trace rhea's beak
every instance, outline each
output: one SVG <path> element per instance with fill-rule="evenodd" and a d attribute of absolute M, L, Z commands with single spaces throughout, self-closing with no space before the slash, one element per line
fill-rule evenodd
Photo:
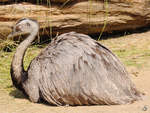
<path fill-rule="evenodd" d="M 14 33 L 12 32 L 7 36 L 7 40 L 8 39 L 12 38 Z"/>
<path fill-rule="evenodd" d="M 28 32 L 11 32 L 7 37 L 7 39 L 10 39 L 14 37 L 21 36 L 29 34 Z"/>
<path fill-rule="evenodd" d="M 7 36 L 7 39 L 9 39 L 13 37 L 14 33 L 13 31 Z M 10 28 L 11 29 L 13 30 L 13 28 L 11 25 Z"/>

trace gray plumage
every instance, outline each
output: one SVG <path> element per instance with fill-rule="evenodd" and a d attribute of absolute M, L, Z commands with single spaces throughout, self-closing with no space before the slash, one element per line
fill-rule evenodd
<path fill-rule="evenodd" d="M 38 23 L 35 21 L 25 18 L 26 19 L 19 20 L 14 27 L 12 34 L 8 35 L 11 37 L 19 33 L 29 33 L 29 36 L 21 43 L 17 49 L 12 61 L 11 70 L 11 75 L 13 83 L 15 86 L 26 94 L 32 102 L 37 102 L 41 99 L 43 99 L 49 103 L 55 105 L 96 105 L 107 104 L 111 105 L 116 104 L 122 104 L 131 103 L 142 98 L 142 94 L 137 90 L 135 86 L 130 79 L 128 74 L 125 68 L 114 54 L 108 49 L 86 35 L 73 32 L 65 33 L 59 36 L 52 41 L 37 57 L 33 59 L 29 66 L 27 71 L 24 70 L 23 65 L 23 59 L 25 52 L 27 48 L 35 38 L 38 32 L 39 28 Z"/>

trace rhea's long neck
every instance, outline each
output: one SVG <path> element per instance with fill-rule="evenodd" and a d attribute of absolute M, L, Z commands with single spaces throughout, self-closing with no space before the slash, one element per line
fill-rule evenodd
<path fill-rule="evenodd" d="M 21 83 L 22 79 L 25 79 L 27 77 L 25 73 L 26 73 L 24 69 L 24 67 L 23 62 L 25 53 L 27 49 L 31 44 L 34 40 L 37 34 L 38 30 L 35 32 L 33 32 L 20 44 L 16 50 L 16 52 L 13 58 L 11 66 L 11 75 L 13 83 L 16 87 Z"/>

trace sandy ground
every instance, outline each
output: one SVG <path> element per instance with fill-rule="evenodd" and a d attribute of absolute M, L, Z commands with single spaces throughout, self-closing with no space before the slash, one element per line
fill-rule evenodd
<path fill-rule="evenodd" d="M 51 106 L 44 104 L 31 103 L 28 99 L 23 98 L 19 98 L 12 96 L 6 92 L 0 89 L 0 113 L 150 113 L 150 69 L 146 67 L 141 69 L 133 67 L 128 67 L 128 70 L 134 83 L 136 84 L 137 88 L 146 94 L 143 100 L 142 101 L 138 101 L 132 104 L 124 105 L 116 105 L 108 106 L 104 105 L 98 106 L 88 106 L 66 107 L 57 107 Z M 139 34 L 130 35 L 127 37 L 133 38 L 133 39 L 140 36 L 141 37 L 146 37 L 145 41 L 146 39 L 148 42 L 148 36 L 149 38 L 149 43 L 150 41 L 150 32 L 148 32 L 144 34 L 143 33 Z M 150 64 L 150 60 L 146 62 L 148 62 L 148 64 Z M 137 72 L 137 76 L 135 76 L 135 72 Z M 137 43 L 135 42 L 134 42 L 135 44 Z M 139 39 L 138 42 L 140 41 Z"/>

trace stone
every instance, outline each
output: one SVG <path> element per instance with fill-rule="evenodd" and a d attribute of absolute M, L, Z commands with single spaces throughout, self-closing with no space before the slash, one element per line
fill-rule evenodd
<path fill-rule="evenodd" d="M 11 28 L 15 22 L 16 21 L 21 18 L 26 17 L 38 20 L 40 24 L 40 35 L 49 35 L 49 36 L 63 33 L 67 32 L 74 31 L 81 33 L 90 34 L 96 34 L 101 32 L 103 28 L 105 22 L 106 26 L 103 32 L 121 31 L 131 29 L 136 29 L 140 27 L 144 27 L 149 25 L 150 23 L 150 1 L 148 0 L 109 0 L 108 4 L 105 3 L 101 0 L 93 1 L 77 0 L 76 2 L 73 0 L 73 3 L 64 5 L 62 5 L 65 0 L 61 0 L 61 4 L 56 2 L 59 1 L 59 0 L 56 0 L 54 5 L 52 2 L 52 6 L 44 4 L 45 5 L 38 5 L 24 2 L 15 4 L 17 3 L 6 5 L 0 5 L 0 38 L 5 39 L 6 39 L 7 35 L 11 32 Z"/>
<path fill-rule="evenodd" d="M 10 2 L 12 0 L 0 0 L 0 3 L 6 2 Z"/>

